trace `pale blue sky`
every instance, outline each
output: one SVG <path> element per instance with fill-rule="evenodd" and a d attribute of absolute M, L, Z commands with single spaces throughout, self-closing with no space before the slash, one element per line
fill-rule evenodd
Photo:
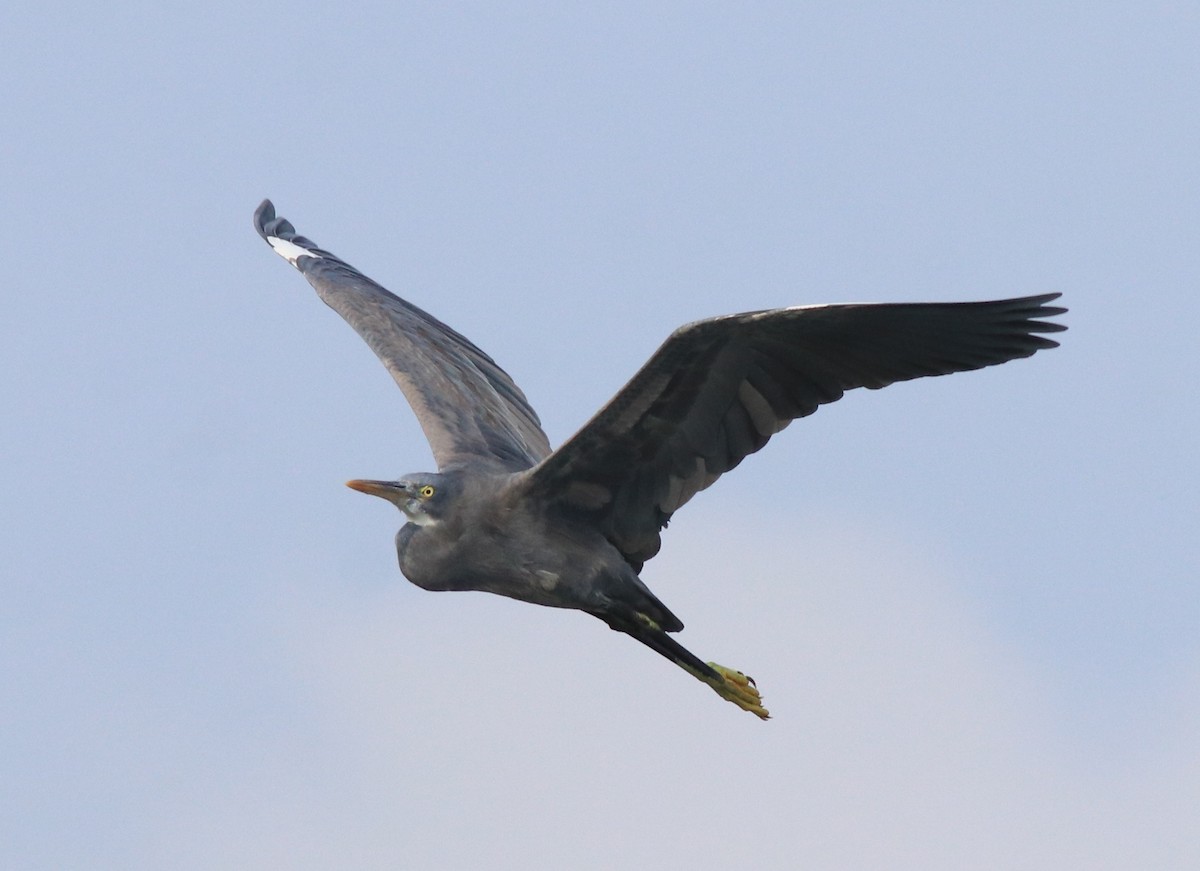
<path fill-rule="evenodd" d="M 1200 12 L 1187 4 L 611 4 L 589 11 L 572 4 L 135 4 L 66 3 L 6 11 L 0 39 L 5 314 L 0 320 L 0 512 L 4 580 L 0 614 L 0 862 L 4 868 L 737 868 L 1063 869 L 1196 868 L 1200 861 L 1200 564 L 1196 323 L 1200 322 Z M 687 647 L 755 674 L 775 718 L 764 725 L 599 621 L 477 594 L 425 594 L 398 575 L 391 541 L 400 515 L 341 483 L 431 468 L 429 451 L 392 381 L 362 343 L 252 231 L 250 213 L 265 195 L 305 234 L 476 340 L 525 387 L 555 444 L 571 434 L 681 322 L 719 313 L 818 302 L 981 299 L 1061 290 L 1070 309 L 1063 348 L 992 370 L 861 393 L 798 423 L 678 515 L 644 578 L 685 622 Z"/>

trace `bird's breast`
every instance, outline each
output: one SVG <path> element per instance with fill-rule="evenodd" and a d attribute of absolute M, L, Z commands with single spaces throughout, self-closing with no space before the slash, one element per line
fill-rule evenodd
<path fill-rule="evenodd" d="M 607 568 L 596 550 L 575 536 L 561 534 L 552 529 L 525 524 L 512 524 L 511 528 L 502 530 L 483 526 L 454 531 L 443 524 L 421 527 L 408 524 L 396 535 L 400 570 L 414 584 L 427 590 L 480 590 L 539 604 L 562 607 L 581 607 L 588 603 L 593 580 Z"/>

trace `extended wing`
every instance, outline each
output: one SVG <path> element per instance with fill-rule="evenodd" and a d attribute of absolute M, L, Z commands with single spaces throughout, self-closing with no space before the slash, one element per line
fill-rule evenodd
<path fill-rule="evenodd" d="M 1065 326 L 1040 319 L 1064 313 L 1064 308 L 1048 305 L 1059 293 L 990 302 L 807 306 L 734 315 L 696 322 L 675 331 L 630 382 L 570 440 L 529 473 L 530 492 L 594 521 L 636 569 L 659 550 L 659 533 L 671 514 L 792 421 L 840 398 L 846 390 L 860 387 L 881 388 L 894 382 L 991 366 L 1058 345 L 1039 333 L 1062 331 Z"/>
<path fill-rule="evenodd" d="M 297 234 L 288 220 L 276 217 L 272 203 L 265 199 L 255 212 L 254 223 L 261 236 L 304 275 L 324 302 L 338 312 L 362 337 L 388 369 L 412 407 L 429 442 L 439 469 L 465 465 L 514 472 L 529 468 L 551 452 L 538 417 L 519 388 L 493 360 L 463 336 L 420 309 L 394 295 L 340 259 Z"/>

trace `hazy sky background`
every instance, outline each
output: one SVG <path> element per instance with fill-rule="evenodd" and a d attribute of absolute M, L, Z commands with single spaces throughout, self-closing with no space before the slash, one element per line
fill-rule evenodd
<path fill-rule="evenodd" d="M 3 283 L 0 442 L 0 867 L 18 869 L 406 868 L 453 869 L 1193 869 L 1200 866 L 1200 409 L 1200 287 L 1200 12 L 1194 4 L 562 4 L 68 3 L 17 4 L 0 27 Z M 620 386 L 678 323 L 722 313 L 799 303 L 979 299 L 1061 290 L 1071 310 L 1062 348 L 999 368 L 857 394 L 796 424 L 680 513 L 644 578 L 685 622 L 687 647 L 755 675 L 775 719 L 763 724 L 598 620 L 477 594 L 426 594 L 398 575 L 392 541 L 401 516 L 341 482 L 430 469 L 430 453 L 399 392 L 366 347 L 252 231 L 251 212 L 265 195 L 305 234 L 473 338 L 517 378 L 559 444 Z"/>

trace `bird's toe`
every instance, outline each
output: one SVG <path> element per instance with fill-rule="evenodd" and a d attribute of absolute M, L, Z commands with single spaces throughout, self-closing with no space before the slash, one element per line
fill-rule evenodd
<path fill-rule="evenodd" d="M 769 719 L 769 713 L 762 705 L 762 699 L 753 679 L 739 671 L 710 662 L 708 664 L 721 678 L 707 681 L 719 695 L 743 709 L 752 713 L 764 720 Z"/>

